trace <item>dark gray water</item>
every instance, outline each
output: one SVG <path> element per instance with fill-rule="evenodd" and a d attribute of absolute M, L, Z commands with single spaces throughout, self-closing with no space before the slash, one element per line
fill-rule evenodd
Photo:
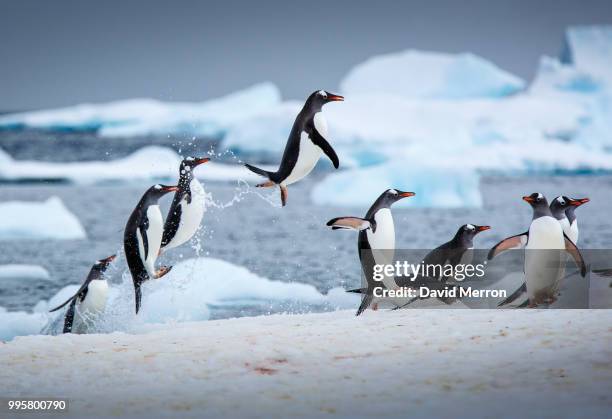
<path fill-rule="evenodd" d="M 200 236 L 202 247 L 200 255 L 219 258 L 241 266 L 270 279 L 308 283 L 324 292 L 336 286 L 355 286 L 359 284 L 359 268 L 356 250 L 356 233 L 345 231 L 330 231 L 324 224 L 329 218 L 344 215 L 363 215 L 367 209 L 319 207 L 310 202 L 309 192 L 316 178 L 291 186 L 288 206 L 284 208 L 275 207 L 258 195 L 260 191 L 236 184 L 206 184 L 216 203 L 227 203 L 242 192 L 241 200 L 226 208 L 209 207 Z M 21 289 L 16 293 L 0 285 L 0 305 L 10 310 L 29 309 L 39 300 L 48 298 L 65 285 L 81 282 L 93 261 L 121 250 L 123 229 L 126 220 L 147 185 L 90 186 L 58 185 L 5 185 L 0 187 L 0 200 L 43 200 L 51 196 L 59 196 L 70 210 L 76 214 L 87 231 L 87 240 L 34 240 L 0 241 L 0 264 L 23 263 L 40 265 L 49 270 L 55 281 L 31 281 L 27 290 Z M 612 176 L 584 176 L 577 177 L 484 178 L 481 185 L 485 205 L 479 209 L 394 209 L 398 247 L 420 249 L 432 248 L 450 239 L 460 224 L 468 223 L 493 225 L 493 230 L 480 235 L 476 242 L 477 247 L 487 248 L 503 237 L 525 231 L 530 220 L 530 209 L 519 197 L 537 190 L 549 196 L 563 193 L 572 196 L 589 196 L 592 202 L 579 209 L 582 248 L 605 248 L 612 245 L 612 228 L 607 217 L 610 213 L 608 191 L 612 190 Z M 173 264 L 181 259 L 196 256 L 196 250 L 186 245 L 165 255 L 159 263 Z M 278 199 L 277 191 L 267 194 L 275 203 Z M 162 207 L 167 207 L 171 198 L 165 198 Z"/>

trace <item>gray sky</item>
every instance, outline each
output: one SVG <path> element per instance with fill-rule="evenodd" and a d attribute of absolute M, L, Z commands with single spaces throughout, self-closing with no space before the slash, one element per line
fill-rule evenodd
<path fill-rule="evenodd" d="M 373 55 L 411 48 L 451 52 L 472 51 L 527 79 L 532 78 L 540 54 L 556 54 L 560 51 L 564 28 L 571 24 L 612 23 L 612 0 L 548 0 L 478 1 L 474 0 L 380 1 L 287 0 L 238 2 L 175 1 L 55 0 L 0 0 L 0 110 L 22 110 L 135 97 L 153 97 L 165 100 L 201 100 L 221 95 L 266 80 L 277 83 L 286 98 L 302 98 L 312 90 L 323 88 L 334 90 L 342 77 L 352 66 Z"/>

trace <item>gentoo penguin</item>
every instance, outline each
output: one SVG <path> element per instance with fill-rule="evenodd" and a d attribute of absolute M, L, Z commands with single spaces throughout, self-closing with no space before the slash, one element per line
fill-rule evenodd
<path fill-rule="evenodd" d="M 474 254 L 473 250 L 474 246 L 473 241 L 475 236 L 479 233 L 490 229 L 492 227 L 484 225 L 482 226 L 471 224 L 465 224 L 460 227 L 452 239 L 429 252 L 423 260 L 423 266 L 450 266 L 454 267 L 461 264 L 466 265 L 473 263 Z M 421 275 L 413 280 L 410 278 L 404 278 L 400 281 L 396 280 L 398 285 L 404 287 L 435 286 L 443 284 L 455 278 L 443 276 L 442 269 L 432 271 L 436 276 L 429 275 L 427 276 Z M 447 304 L 451 304 L 454 300 L 439 297 L 438 299 Z M 419 298 L 417 297 L 405 304 L 407 305 Z"/>
<path fill-rule="evenodd" d="M 195 177 L 193 173 L 194 169 L 199 165 L 208 162 L 210 158 L 199 158 L 187 157 L 181 162 L 179 176 L 178 188 L 171 205 L 165 222 L 162 240 L 162 251 L 176 247 L 188 241 L 196 232 L 200 226 L 205 210 L 205 191 L 201 184 Z"/>
<path fill-rule="evenodd" d="M 572 257 L 580 269 L 581 276 L 586 276 L 586 266 L 579 250 L 573 242 L 564 234 L 560 223 L 553 217 L 546 198 L 540 193 L 534 193 L 528 196 L 524 196 L 523 200 L 529 203 L 533 210 L 533 217 L 528 231 L 502 240 L 491 249 L 488 255 L 489 260 L 504 251 L 513 248 L 525 246 L 526 250 L 524 267 L 526 288 L 530 308 L 542 303 L 550 303 L 555 301 L 559 282 L 564 270 L 565 260 L 561 253 L 562 249 L 566 250 Z"/>
<path fill-rule="evenodd" d="M 164 194 L 180 189 L 176 186 L 169 186 L 157 184 L 149 188 L 144 194 L 129 218 L 124 231 L 124 248 L 128 265 L 133 279 L 135 290 L 135 298 L 136 314 L 139 310 L 141 301 L 141 286 L 143 282 L 151 278 L 160 278 L 171 269 L 163 266 L 159 271 L 155 271 L 155 263 L 160 251 L 163 231 L 163 220 L 158 201 Z"/>
<path fill-rule="evenodd" d="M 553 216 L 558 220 L 562 227 L 564 233 L 576 246 L 578 243 L 578 229 L 577 220 L 574 211 L 577 207 L 585 203 L 589 202 L 589 198 L 575 199 L 569 198 L 565 196 L 557 196 L 550 204 L 550 209 Z M 500 303 L 500 305 L 506 305 L 513 302 L 522 296 L 522 304 L 526 304 L 526 295 L 526 284 L 523 284 L 518 290 Z M 559 280 L 561 280 L 564 275 L 564 269 L 561 269 Z M 573 220 L 570 223 L 568 212 Z M 559 287 L 560 283 L 555 286 Z"/>
<path fill-rule="evenodd" d="M 364 218 L 352 217 L 340 217 L 329 220 L 326 224 L 334 230 L 339 229 L 350 229 L 359 231 L 358 240 L 358 251 L 363 273 L 368 286 L 364 289 L 350 291 L 363 293 L 361 304 L 356 313 L 357 317 L 373 302 L 373 290 L 377 285 L 372 279 L 374 264 L 384 265 L 393 263 L 395 244 L 395 234 L 393 217 L 390 209 L 391 205 L 403 198 L 414 196 L 414 192 L 405 192 L 395 189 L 388 189 L 379 196 L 367 212 Z M 385 278 L 382 282 L 388 288 L 397 287 L 393 278 Z"/>
<path fill-rule="evenodd" d="M 72 333 L 73 329 L 78 333 L 82 333 L 86 331 L 88 319 L 103 312 L 105 308 L 108 294 L 108 285 L 107 281 L 104 277 L 104 273 L 111 262 L 115 259 L 116 255 L 99 260 L 92 266 L 88 275 L 84 282 L 77 292 L 66 301 L 60 305 L 49 311 L 52 312 L 56 311 L 70 303 L 69 307 L 65 315 L 63 333 Z"/>
<path fill-rule="evenodd" d="M 336 153 L 327 140 L 327 123 L 322 112 L 323 105 L 335 101 L 343 101 L 344 97 L 320 90 L 311 94 L 296 118 L 290 133 L 279 168 L 276 172 L 270 172 L 253 166 L 249 164 L 244 164 L 247 168 L 255 173 L 268 178 L 267 182 L 257 185 L 257 187 L 271 187 L 278 184 L 281 192 L 281 198 L 282 206 L 286 205 L 288 195 L 287 186 L 300 180 L 309 174 L 314 168 L 322 153 L 326 154 L 337 170 L 339 166 L 339 161 Z"/>

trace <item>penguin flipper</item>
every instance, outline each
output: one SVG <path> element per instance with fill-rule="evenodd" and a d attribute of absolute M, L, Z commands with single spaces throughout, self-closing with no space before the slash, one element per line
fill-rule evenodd
<path fill-rule="evenodd" d="M 347 293 L 358 293 L 363 294 L 367 293 L 368 290 L 365 288 L 360 288 L 356 289 L 346 290 Z"/>
<path fill-rule="evenodd" d="M 328 221 L 326 225 L 331 227 L 333 230 L 340 229 L 348 229 L 360 231 L 365 230 L 372 227 L 372 222 L 363 218 L 355 217 L 347 216 L 349 217 L 340 217 L 334 218 Z"/>
<path fill-rule="evenodd" d="M 72 301 L 66 313 L 65 318 L 63 330 L 63 333 L 71 333 L 74 319 L 74 315 L 76 303 L 76 299 L 72 299 Z"/>
<path fill-rule="evenodd" d="M 163 247 L 166 247 L 172 240 L 175 236 L 178 230 L 182 214 L 182 206 L 179 199 L 177 204 L 175 204 L 176 200 L 172 204 L 167 216 L 163 231 L 161 246 L 160 251 L 161 252 Z"/>
<path fill-rule="evenodd" d="M 148 254 L 149 248 L 148 241 L 147 230 L 149 226 L 148 218 L 145 218 L 139 227 L 140 237 L 144 251 L 144 256 L 143 261 L 148 259 Z"/>
<path fill-rule="evenodd" d="M 315 127 L 312 131 L 311 139 L 313 143 L 322 149 L 322 150 L 331 161 L 335 169 L 339 169 L 339 160 L 337 155 L 335 151 L 325 138 L 318 132 Z"/>
<path fill-rule="evenodd" d="M 604 269 L 595 269 L 590 272 L 592 272 L 597 275 L 599 276 L 606 277 L 612 277 L 612 268 L 606 268 Z"/>
<path fill-rule="evenodd" d="M 524 247 L 527 243 L 529 235 L 529 231 L 513 236 L 504 239 L 491 248 L 487 256 L 487 260 L 490 260 L 507 250 Z"/>
<path fill-rule="evenodd" d="M 137 315 L 140 309 L 142 294 L 140 283 L 136 283 L 134 284 L 135 288 L 135 311 Z"/>
<path fill-rule="evenodd" d="M 580 273 L 582 277 L 586 277 L 586 265 L 580 251 L 574 243 L 564 233 L 565 245 L 566 251 L 571 255 L 579 269 L 580 269 Z"/>

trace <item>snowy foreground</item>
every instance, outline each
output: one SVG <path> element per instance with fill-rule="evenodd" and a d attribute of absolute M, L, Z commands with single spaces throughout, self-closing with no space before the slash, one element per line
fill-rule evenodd
<path fill-rule="evenodd" d="M 178 324 L 172 329 L 145 334 L 75 335 L 20 337 L 9 343 L 0 344 L 0 387 L 4 389 L 3 397 L 58 397 L 70 399 L 70 417 L 342 417 L 515 418 L 606 417 L 612 408 L 612 310 L 534 310 L 512 311 L 471 310 L 407 310 L 368 312 L 356 319 L 351 311 L 301 315 L 283 315 Z"/>

